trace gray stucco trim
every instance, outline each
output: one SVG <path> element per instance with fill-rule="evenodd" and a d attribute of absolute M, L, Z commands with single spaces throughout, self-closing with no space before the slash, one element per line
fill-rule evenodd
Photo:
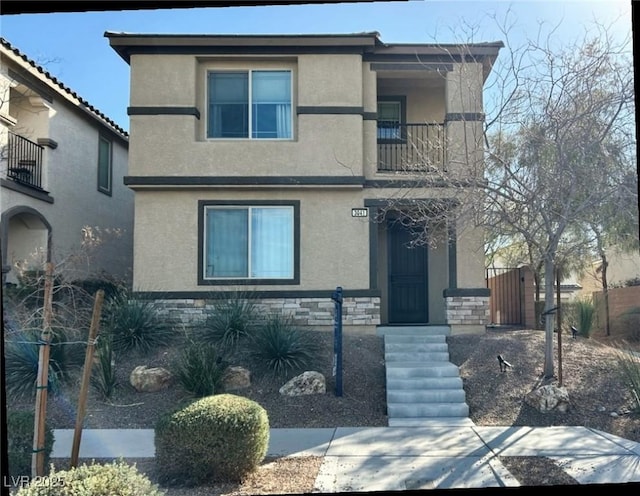
<path fill-rule="evenodd" d="M 45 190 L 40 191 L 7 179 L 0 179 L 0 186 L 23 194 L 30 197 L 40 200 L 44 202 L 52 204 L 54 203 L 54 198 L 48 194 Z"/>
<path fill-rule="evenodd" d="M 134 115 L 181 115 L 194 116 L 199 120 L 201 116 L 200 111 L 195 107 L 186 107 L 170 106 L 166 107 L 152 106 L 136 106 L 127 108 L 127 114 L 131 116 Z"/>
<path fill-rule="evenodd" d="M 38 138 L 37 141 L 38 145 L 46 147 L 53 149 L 56 149 L 58 146 L 58 142 L 50 138 Z"/>
<path fill-rule="evenodd" d="M 364 176 L 124 176 L 124 184 L 128 186 L 357 186 L 362 187 L 364 180 Z"/>
<path fill-rule="evenodd" d="M 446 297 L 490 297 L 490 288 L 448 288 L 443 290 L 443 295 L 446 299 Z"/>
<path fill-rule="evenodd" d="M 214 289 L 198 291 L 137 291 L 133 293 L 134 296 L 143 299 L 213 299 L 223 297 L 230 297 L 237 296 L 249 299 L 282 298 L 331 298 L 335 288 L 323 290 L 255 290 L 221 291 Z M 381 297 L 380 291 L 369 289 L 343 289 L 343 297 Z"/>
<path fill-rule="evenodd" d="M 427 71 L 438 72 L 440 73 L 453 71 L 453 63 L 428 62 L 398 63 L 372 62 L 371 65 L 371 70 L 378 71 Z"/>
<path fill-rule="evenodd" d="M 364 115 L 364 108 L 361 106 L 297 106 L 296 111 L 297 115 Z"/>
<path fill-rule="evenodd" d="M 448 260 L 449 282 L 449 289 L 457 289 L 457 236 L 455 224 L 450 224 L 448 227 Z"/>
<path fill-rule="evenodd" d="M 478 112 L 474 113 L 468 112 L 470 113 L 449 113 L 445 114 L 444 122 L 446 123 L 452 121 L 484 121 L 485 117 L 485 113 L 480 113 Z"/>

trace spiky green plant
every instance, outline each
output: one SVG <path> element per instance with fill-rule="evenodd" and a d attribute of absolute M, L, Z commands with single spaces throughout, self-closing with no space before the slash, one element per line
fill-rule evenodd
<path fill-rule="evenodd" d="M 117 386 L 117 381 L 114 357 L 112 346 L 112 339 L 110 335 L 104 335 L 98 339 L 95 353 L 96 359 L 91 377 L 91 385 L 104 401 L 111 398 Z"/>
<path fill-rule="evenodd" d="M 576 305 L 576 314 L 578 330 L 581 336 L 588 338 L 591 334 L 595 312 L 595 306 L 590 299 L 583 299 L 581 300 L 577 300 Z"/>
<path fill-rule="evenodd" d="M 256 318 L 256 313 L 255 306 L 252 300 L 241 296 L 236 298 L 219 298 L 214 302 L 211 314 L 206 318 L 204 323 L 200 327 L 198 331 L 198 335 L 201 339 L 213 342 L 217 345 L 226 350 L 231 351 L 235 350 L 242 341 L 247 339 L 253 332 L 255 328 Z"/>
<path fill-rule="evenodd" d="M 109 301 L 103 314 L 105 331 L 111 335 L 113 347 L 117 351 L 126 352 L 134 350 L 145 353 L 155 348 L 170 344 L 174 336 L 174 329 L 159 317 L 155 305 L 150 301 L 134 298 L 126 291 L 121 291 Z"/>
<path fill-rule="evenodd" d="M 276 375 L 283 376 L 293 372 L 301 371 L 316 365 L 320 348 L 317 342 L 311 333 L 302 331 L 296 328 L 291 318 L 279 315 L 269 317 L 249 342 L 249 351 L 250 355 L 257 365 L 271 372 Z"/>
<path fill-rule="evenodd" d="M 623 342 L 617 346 L 616 351 L 618 367 L 624 381 L 629 387 L 635 403 L 635 411 L 640 413 L 640 354 L 629 350 L 631 349 Z"/>
<path fill-rule="evenodd" d="M 11 335 L 6 341 L 5 354 L 5 367 L 7 392 L 15 397 L 33 395 L 36 391 L 40 350 L 40 331 L 36 329 L 25 329 Z M 67 333 L 60 329 L 53 329 L 49 351 L 48 391 L 54 395 L 59 393 L 64 382 L 69 380 L 75 371 L 79 370 L 82 362 L 82 356 L 79 347 L 82 343 L 73 342 L 69 343 L 66 337 Z"/>
<path fill-rule="evenodd" d="M 184 390 L 197 397 L 203 397 L 223 393 L 222 383 L 223 375 L 228 363 L 219 352 L 216 346 L 211 343 L 202 343 L 190 341 L 186 345 L 173 368 L 174 374 Z"/>

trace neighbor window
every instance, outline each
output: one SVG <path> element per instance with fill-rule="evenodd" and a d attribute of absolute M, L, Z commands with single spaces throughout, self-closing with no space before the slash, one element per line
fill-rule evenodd
<path fill-rule="evenodd" d="M 401 126 L 404 122 L 404 114 L 405 112 L 403 99 L 393 99 L 389 98 L 382 101 L 378 101 L 377 108 L 378 130 L 378 140 L 398 140 L 403 139 L 403 135 Z"/>
<path fill-rule="evenodd" d="M 204 212 L 204 279 L 294 279 L 294 207 L 289 205 L 239 206 L 206 206 Z"/>
<path fill-rule="evenodd" d="M 112 191 L 112 146 L 111 141 L 101 136 L 99 139 L 98 160 L 98 191 L 106 194 L 111 195 Z"/>
<path fill-rule="evenodd" d="M 291 70 L 253 70 L 237 72 L 209 72 L 208 77 L 208 114 L 207 137 L 212 138 L 292 139 L 292 93 Z"/>

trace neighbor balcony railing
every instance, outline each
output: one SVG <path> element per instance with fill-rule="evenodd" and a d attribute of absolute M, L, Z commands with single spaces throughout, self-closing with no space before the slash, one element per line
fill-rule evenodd
<path fill-rule="evenodd" d="M 14 181 L 36 189 L 42 189 L 42 167 L 43 147 L 19 135 L 9 132 L 8 134 L 7 157 L 8 168 L 7 173 L 7 177 Z"/>
<path fill-rule="evenodd" d="M 378 151 L 378 171 L 385 172 L 423 172 L 443 170 L 445 163 L 445 133 L 443 124 L 399 124 L 395 122 L 378 121 L 377 133 Z"/>

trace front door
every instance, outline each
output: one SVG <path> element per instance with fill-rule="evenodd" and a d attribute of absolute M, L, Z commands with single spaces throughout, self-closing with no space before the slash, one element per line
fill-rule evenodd
<path fill-rule="evenodd" d="M 389 221 L 387 233 L 388 239 L 388 315 L 390 324 L 423 324 L 428 322 L 428 295 L 427 272 L 427 247 L 423 245 L 414 247 L 407 246 L 412 239 L 410 231 L 397 222 Z"/>

